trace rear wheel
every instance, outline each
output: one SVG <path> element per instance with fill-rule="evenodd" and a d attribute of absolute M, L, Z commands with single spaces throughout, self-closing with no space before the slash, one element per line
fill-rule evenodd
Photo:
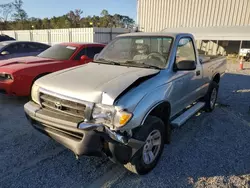
<path fill-rule="evenodd" d="M 215 106 L 217 100 L 218 92 L 219 85 L 215 82 L 214 81 L 210 84 L 208 92 L 204 98 L 205 105 L 204 109 L 206 110 L 204 111 L 211 112 L 214 110 Z"/>
<path fill-rule="evenodd" d="M 125 168 L 134 173 L 142 175 L 147 173 L 151 171 L 156 165 L 162 153 L 164 147 L 165 135 L 165 127 L 163 121 L 157 117 L 153 116 L 149 116 L 145 122 L 145 123 L 140 129 L 135 132 L 134 137 L 134 138 L 145 142 L 144 146 L 139 150 L 131 160 L 130 162 L 125 165 Z"/>

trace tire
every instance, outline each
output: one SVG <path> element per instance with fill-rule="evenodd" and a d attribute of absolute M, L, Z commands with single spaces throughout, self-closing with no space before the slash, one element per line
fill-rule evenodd
<path fill-rule="evenodd" d="M 217 99 L 219 86 L 216 82 L 213 81 L 210 85 L 207 93 L 206 96 L 205 95 L 203 102 L 204 100 L 205 104 L 204 110 L 207 112 L 212 112 L 214 110 Z"/>
<path fill-rule="evenodd" d="M 156 165 L 162 153 L 164 147 L 165 137 L 165 126 L 162 120 L 157 117 L 153 116 L 149 116 L 145 122 L 146 123 L 135 132 L 133 137 L 136 139 L 145 141 L 145 145 L 139 150 L 137 152 L 132 158 L 130 162 L 123 166 L 126 168 L 130 171 L 137 174 L 142 175 L 149 173 Z M 152 137 L 150 136 L 155 136 L 155 138 L 158 138 L 157 142 L 157 145 L 152 147 Z M 151 154 L 152 159 L 151 160 L 148 153 L 155 154 L 153 158 Z M 143 153 L 145 154 L 143 158 Z M 149 140 L 151 139 L 151 142 Z"/>

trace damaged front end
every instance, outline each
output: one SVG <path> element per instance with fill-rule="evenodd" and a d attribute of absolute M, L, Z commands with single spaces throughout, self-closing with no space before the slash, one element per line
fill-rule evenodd
<path fill-rule="evenodd" d="M 39 80 L 33 85 L 31 94 L 32 96 L 32 101 L 28 102 L 24 107 L 27 117 L 33 127 L 60 143 L 74 152 L 78 156 L 84 155 L 93 156 L 99 156 L 106 155 L 112 160 L 124 164 L 128 162 L 131 158 L 144 144 L 144 142 L 133 138 L 132 130 L 122 130 L 128 123 L 132 121 L 133 113 L 121 105 L 114 105 L 117 100 L 122 98 L 128 92 L 135 88 L 147 80 L 159 73 L 159 70 L 144 69 L 120 67 L 116 68 L 120 72 L 114 71 L 108 72 L 112 75 L 108 75 L 105 82 L 100 79 L 94 79 L 96 82 L 86 82 L 84 87 L 79 87 L 83 83 L 67 84 L 66 76 L 58 75 L 56 80 L 49 77 Z M 70 75 L 79 76 L 83 75 L 82 71 L 86 71 L 86 69 L 74 70 L 75 74 L 71 73 Z M 86 67 L 90 69 L 103 67 L 107 69 L 106 65 L 99 65 L 93 64 Z M 87 76 L 88 80 L 92 80 L 92 74 Z M 78 81 L 82 79 L 74 79 L 75 83 Z M 115 68 L 112 66 L 107 66 L 111 69 Z M 123 78 L 127 82 L 122 82 Z M 87 71 L 87 74 L 92 71 Z"/>
<path fill-rule="evenodd" d="M 58 113 L 57 111 L 53 111 L 47 108 L 43 108 L 39 105 L 31 101 L 26 103 L 24 107 L 27 118 L 34 128 L 50 137 L 63 145 L 72 151 L 78 156 L 84 155 L 91 156 L 101 156 L 104 154 L 114 161 L 119 163 L 126 164 L 130 160 L 134 153 L 144 145 L 144 142 L 139 141 L 134 139 L 129 135 L 120 133 L 116 131 L 113 131 L 108 127 L 103 124 L 84 121 L 77 117 L 71 117 L 66 114 Z"/>

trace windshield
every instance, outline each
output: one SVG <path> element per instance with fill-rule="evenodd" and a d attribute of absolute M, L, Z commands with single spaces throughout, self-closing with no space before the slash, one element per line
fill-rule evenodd
<path fill-rule="evenodd" d="M 114 40 L 105 48 L 103 50 L 98 56 L 95 60 L 95 62 L 112 64 L 117 65 L 133 66 L 140 67 L 157 68 L 161 69 L 166 67 L 168 60 L 168 58 L 172 43 L 173 39 L 170 37 L 161 37 L 139 36 L 133 36 L 129 37 L 119 37 Z"/>
<path fill-rule="evenodd" d="M 0 43 L 0 52 L 2 52 L 2 50 L 4 46 L 5 45 L 1 45 Z"/>
<path fill-rule="evenodd" d="M 9 44 L 5 42 L 0 42 L 0 50 L 1 50 L 7 45 Z"/>
<path fill-rule="evenodd" d="M 46 50 L 39 54 L 38 57 L 54 59 L 59 60 L 69 60 L 70 58 L 76 50 L 78 48 L 76 47 L 70 46 L 66 46 L 58 44 L 56 45 L 54 45 Z"/>

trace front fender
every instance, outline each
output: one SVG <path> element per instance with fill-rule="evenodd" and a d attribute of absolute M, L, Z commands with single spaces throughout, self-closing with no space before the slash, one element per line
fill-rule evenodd
<path fill-rule="evenodd" d="M 172 89 L 171 84 L 166 84 L 156 88 L 149 93 L 144 96 L 136 106 L 133 112 L 133 117 L 128 123 L 128 124 L 121 129 L 122 131 L 129 130 L 133 129 L 141 125 L 142 125 L 144 119 L 151 111 L 155 107 L 159 104 L 165 101 L 169 98 L 169 94 L 170 94 Z"/>

